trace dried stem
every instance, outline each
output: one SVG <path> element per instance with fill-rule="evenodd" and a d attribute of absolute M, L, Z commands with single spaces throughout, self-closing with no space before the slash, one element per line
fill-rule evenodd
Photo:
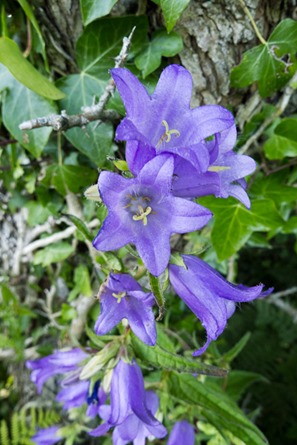
<path fill-rule="evenodd" d="M 51 127 L 56 131 L 65 131 L 74 127 L 84 127 L 93 121 L 111 121 L 118 118 L 118 114 L 112 110 L 103 110 L 110 97 L 112 96 L 115 90 L 115 82 L 111 79 L 106 87 L 97 104 L 89 106 L 82 107 L 82 113 L 75 115 L 68 115 L 66 111 L 62 110 L 60 115 L 55 114 L 26 121 L 20 124 L 19 127 L 22 130 L 29 130 L 47 126 Z M 123 66 L 127 58 L 133 34 L 135 30 L 135 26 L 128 37 L 124 37 L 122 48 L 119 54 L 115 59 L 115 68 Z"/>

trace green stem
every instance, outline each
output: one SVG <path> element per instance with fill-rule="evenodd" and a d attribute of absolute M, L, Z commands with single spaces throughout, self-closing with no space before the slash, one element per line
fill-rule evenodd
<path fill-rule="evenodd" d="M 62 166 L 63 164 L 62 147 L 61 134 L 59 131 L 57 134 L 57 146 L 58 162 L 59 166 Z"/>
<path fill-rule="evenodd" d="M 263 45 L 267 45 L 267 43 L 266 41 L 261 34 L 251 14 L 244 1 L 245 0 L 239 0 L 240 3 L 245 13 L 248 17 L 251 23 L 258 38 Z"/>
<path fill-rule="evenodd" d="M 155 297 L 155 299 L 159 309 L 159 314 L 156 320 L 158 321 L 162 319 L 164 315 L 165 311 L 165 301 L 160 285 L 159 279 L 150 273 L 149 274 L 149 278 L 152 291 Z"/>

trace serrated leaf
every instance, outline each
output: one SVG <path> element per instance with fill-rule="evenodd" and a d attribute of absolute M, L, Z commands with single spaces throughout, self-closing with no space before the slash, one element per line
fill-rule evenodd
<path fill-rule="evenodd" d="M 161 348 L 158 344 L 152 347 L 146 345 L 142 342 L 132 333 L 132 346 L 136 355 L 142 360 L 159 369 L 175 370 L 179 372 L 186 372 L 207 375 L 217 376 L 222 377 L 226 375 L 227 371 L 213 366 L 202 363 L 197 360 L 191 359 L 172 353 Z"/>
<path fill-rule="evenodd" d="M 85 26 L 93 21 L 110 13 L 111 10 L 118 0 L 80 0 L 80 4 L 83 21 Z"/>
<path fill-rule="evenodd" d="M 249 238 L 254 231 L 265 231 L 276 230 L 282 227 L 283 220 L 277 210 L 273 201 L 268 199 L 257 199 L 252 202 L 251 210 L 246 209 L 243 205 L 237 202 L 234 198 L 222 199 L 209 197 L 200 199 L 199 203 L 208 208 L 214 213 L 215 217 L 214 225 L 211 236 L 212 242 L 220 261 L 228 258 L 239 250 Z"/>
<path fill-rule="evenodd" d="M 166 28 L 169 33 L 173 28 L 180 17 L 182 13 L 186 8 L 190 2 L 190 0 L 160 0 L 160 4 L 164 17 Z"/>
<path fill-rule="evenodd" d="M 52 129 L 48 127 L 39 128 L 29 133 L 25 133 L 19 129 L 19 124 L 24 121 L 33 119 L 37 116 L 53 114 L 57 113 L 56 105 L 46 99 L 41 97 L 17 81 L 13 77 L 5 67 L 0 64 L 0 90 L 8 88 L 3 95 L 2 104 L 3 123 L 12 135 L 23 146 L 38 159 L 48 141 Z"/>
<path fill-rule="evenodd" d="M 137 68 L 141 71 L 144 78 L 146 77 L 158 68 L 161 64 L 162 56 L 167 57 L 172 57 L 180 52 L 183 48 L 183 42 L 181 37 L 177 33 L 173 32 L 169 34 L 163 30 L 159 30 L 153 34 L 152 40 L 147 44 L 145 48 L 135 59 L 135 64 Z"/>
<path fill-rule="evenodd" d="M 268 139 L 264 144 L 264 150 L 267 158 L 273 160 L 278 159 L 282 159 L 285 157 L 293 157 L 297 156 L 297 119 L 293 118 L 285 118 L 274 128 L 274 132 L 273 136 Z"/>
<path fill-rule="evenodd" d="M 74 247 L 66 242 L 59 242 L 54 244 L 50 245 L 39 251 L 35 254 L 33 263 L 36 265 L 40 264 L 45 267 L 53 263 L 59 262 L 64 260 L 70 256 L 74 251 Z"/>
<path fill-rule="evenodd" d="M 242 62 L 232 70 L 230 78 L 232 87 L 246 87 L 254 82 L 258 82 L 259 92 L 262 97 L 266 97 L 283 87 L 294 74 L 297 66 L 296 52 L 297 40 L 297 22 L 291 19 L 286 19 L 279 23 L 270 36 L 266 44 L 262 44 L 247 51 L 244 55 Z M 285 62 L 284 57 L 289 57 L 289 63 Z"/>
<path fill-rule="evenodd" d="M 64 97 L 64 93 L 60 91 L 60 90 L 38 71 L 34 67 L 22 54 L 17 45 L 14 41 L 6 37 L 0 37 L 0 63 L 6 66 L 13 76 L 22 84 L 39 95 L 49 99 L 56 100 L 60 99 Z"/>
<path fill-rule="evenodd" d="M 218 387 L 213 388 L 208 382 L 204 383 L 197 381 L 193 376 L 186 374 L 180 374 L 172 373 L 167 380 L 168 388 L 170 395 L 192 406 L 197 406 L 201 409 L 201 414 L 213 425 L 219 430 L 228 430 L 237 438 L 241 440 L 247 445 L 262 445 L 267 444 L 267 440 L 257 427 L 246 417 L 232 400 Z"/>

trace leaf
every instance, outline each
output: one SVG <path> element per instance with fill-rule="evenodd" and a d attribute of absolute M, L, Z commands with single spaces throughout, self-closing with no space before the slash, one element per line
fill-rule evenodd
<path fill-rule="evenodd" d="M 239 250 L 246 242 L 254 231 L 265 231 L 276 230 L 282 227 L 283 221 L 275 206 L 274 202 L 268 199 L 257 199 L 252 202 L 251 210 L 246 209 L 243 205 L 239 203 L 233 198 L 223 199 L 209 197 L 200 199 L 199 203 L 208 208 L 214 213 L 215 217 L 214 225 L 211 236 L 212 242 L 220 261 L 228 258 Z"/>
<path fill-rule="evenodd" d="M 223 355 L 220 359 L 221 360 L 225 362 L 230 363 L 237 357 L 244 348 L 248 342 L 251 336 L 251 332 L 247 332 L 234 346 L 233 348 L 232 348 Z"/>
<path fill-rule="evenodd" d="M 116 4 L 118 0 L 80 0 L 80 4 L 83 21 L 85 26 L 93 21 L 110 13 L 112 7 Z"/>
<path fill-rule="evenodd" d="M 52 130 L 48 127 L 39 128 L 29 133 L 25 133 L 18 128 L 19 124 L 24 121 L 33 119 L 39 116 L 53 114 L 57 113 L 57 109 L 55 105 L 46 99 L 41 97 L 17 81 L 13 77 L 5 67 L 0 65 L 0 90 L 8 88 L 3 96 L 2 112 L 4 124 L 14 138 L 34 156 L 38 159 L 44 148 L 47 143 Z"/>
<path fill-rule="evenodd" d="M 287 234 L 293 233 L 297 235 L 297 216 L 293 216 L 286 222 L 283 228 L 283 232 Z"/>
<path fill-rule="evenodd" d="M 214 426 L 219 430 L 228 430 L 237 438 L 243 441 L 247 445 L 263 445 L 268 443 L 264 436 L 253 423 L 249 421 L 233 401 L 218 387 L 213 388 L 207 382 L 203 383 L 196 380 L 192 375 L 171 373 L 167 381 L 168 385 L 168 390 L 171 396 L 179 399 L 182 403 L 186 403 L 194 406 L 198 405 L 201 410 L 201 414 Z"/>
<path fill-rule="evenodd" d="M 243 394 L 250 385 L 257 381 L 261 381 L 267 383 L 269 381 L 260 374 L 252 372 L 246 371 L 235 370 L 230 372 L 227 380 L 226 391 L 231 398 L 235 401 L 238 401 Z"/>
<path fill-rule="evenodd" d="M 176 33 L 172 31 L 169 35 L 163 30 L 159 30 L 153 34 L 152 40 L 147 45 L 143 51 L 135 58 L 135 64 L 138 69 L 142 71 L 142 74 L 144 78 L 146 77 L 158 68 L 161 64 L 162 56 L 168 57 L 172 57 L 179 53 L 183 48 L 183 42 L 181 37 Z"/>
<path fill-rule="evenodd" d="M 282 203 L 287 202 L 287 203 L 297 201 L 297 188 L 295 187 L 284 184 L 285 179 L 286 181 L 286 176 L 284 176 L 283 172 L 278 172 L 259 179 L 255 180 L 251 187 L 250 191 L 253 195 L 258 198 L 267 198 L 273 200 L 278 206 L 282 205 Z"/>
<path fill-rule="evenodd" d="M 173 28 L 180 17 L 182 13 L 186 8 L 190 2 L 190 0 L 160 0 L 160 4 L 164 17 L 166 28 L 169 33 Z"/>
<path fill-rule="evenodd" d="M 50 210 L 46 207 L 45 207 L 38 202 L 34 201 L 29 201 L 25 206 L 28 210 L 28 214 L 27 221 L 29 226 L 33 227 L 39 224 L 43 224 L 48 218 L 51 214 Z"/>
<path fill-rule="evenodd" d="M 74 276 L 74 283 L 75 285 L 70 293 L 68 297 L 69 302 L 75 299 L 78 294 L 81 294 L 87 297 L 91 297 L 92 295 L 92 289 L 90 283 L 90 277 L 88 269 L 85 265 L 81 264 L 75 269 Z"/>
<path fill-rule="evenodd" d="M 12 40 L 6 37 L 0 37 L 0 63 L 6 66 L 14 77 L 21 83 L 36 93 L 42 96 L 53 100 L 57 100 L 63 98 L 64 94 L 50 82 L 50 81 L 34 68 L 32 64 L 23 56 L 16 43 Z"/>
<path fill-rule="evenodd" d="M 67 96 L 61 102 L 61 107 L 71 114 L 80 113 L 82 106 L 91 106 L 95 98 L 101 95 L 110 78 L 109 71 L 113 66 L 113 60 L 120 53 L 123 38 L 131 33 L 132 27 L 136 26 L 130 53 L 130 57 L 142 47 L 146 40 L 148 24 L 146 17 L 127 17 L 123 18 L 110 18 L 98 20 L 87 27 L 77 43 L 77 61 L 81 70 L 80 74 L 70 75 L 62 79 L 57 83 L 59 87 Z M 113 148 L 113 125 L 105 123 L 99 124 L 95 122 L 88 125 L 86 129 L 74 128 L 65 133 L 66 138 L 79 150 L 95 163 L 99 168 L 103 166 L 108 155 L 112 154 Z"/>
<path fill-rule="evenodd" d="M 65 196 L 68 190 L 74 193 L 79 192 L 83 188 L 90 184 L 96 180 L 97 175 L 97 171 L 84 166 L 68 165 L 64 164 L 64 165 L 53 164 L 48 167 L 46 171 L 46 175 L 43 180 L 43 184 L 47 184 L 53 186 L 61 195 Z"/>
<path fill-rule="evenodd" d="M 179 372 L 187 372 L 191 373 L 209 375 L 222 377 L 226 375 L 227 371 L 213 366 L 202 363 L 197 360 L 191 359 L 169 352 L 158 346 L 158 344 L 152 347 L 146 345 L 142 342 L 132 333 L 132 346 L 136 355 L 145 362 L 157 368 L 171 370 L 175 370 Z"/>
<path fill-rule="evenodd" d="M 293 118 L 285 118 L 274 128 L 274 132 L 273 136 L 266 141 L 263 148 L 268 159 L 272 160 L 277 159 L 282 159 L 285 157 L 293 157 L 297 156 L 297 119 Z"/>
<path fill-rule="evenodd" d="M 296 71 L 297 63 L 296 55 L 297 37 L 297 22 L 291 19 L 286 19 L 279 23 L 270 36 L 267 42 L 251 49 L 245 52 L 242 62 L 232 70 L 230 78 L 232 87 L 246 87 L 254 82 L 258 82 L 259 93 L 263 97 L 269 96 L 274 92 L 280 89 L 286 84 Z M 284 61 L 287 57 L 288 62 Z"/>
<path fill-rule="evenodd" d="M 84 236 L 87 240 L 92 241 L 94 237 L 92 233 L 85 223 L 79 218 L 74 215 L 67 214 L 67 216 L 71 221 Z"/>
<path fill-rule="evenodd" d="M 40 264 L 45 267 L 53 263 L 59 262 L 64 260 L 70 256 L 74 251 L 74 247 L 66 242 L 59 242 L 54 244 L 50 245 L 39 251 L 35 254 L 33 263 L 36 265 Z"/>

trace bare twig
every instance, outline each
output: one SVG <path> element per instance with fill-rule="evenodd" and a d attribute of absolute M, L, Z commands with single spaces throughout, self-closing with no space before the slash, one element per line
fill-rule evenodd
<path fill-rule="evenodd" d="M 51 127 L 56 131 L 65 131 L 74 127 L 84 127 L 93 121 L 111 121 L 118 118 L 118 114 L 112 110 L 103 110 L 108 100 L 113 94 L 115 90 L 115 82 L 111 79 L 105 89 L 97 104 L 89 106 L 82 107 L 82 113 L 75 115 L 68 115 L 64 109 L 60 114 L 54 114 L 47 116 L 38 118 L 23 122 L 18 126 L 22 130 L 29 130 L 47 126 Z M 115 68 L 123 66 L 127 58 L 133 34 L 135 30 L 135 26 L 128 37 L 124 37 L 122 48 L 119 54 L 115 59 Z"/>
<path fill-rule="evenodd" d="M 297 294 L 297 286 L 296 286 L 289 289 L 275 293 L 266 298 L 265 301 L 276 306 L 291 316 L 293 320 L 293 323 L 296 324 L 297 322 L 297 309 L 293 307 L 290 303 L 284 301 L 280 298 L 290 295 L 295 294 Z"/>

